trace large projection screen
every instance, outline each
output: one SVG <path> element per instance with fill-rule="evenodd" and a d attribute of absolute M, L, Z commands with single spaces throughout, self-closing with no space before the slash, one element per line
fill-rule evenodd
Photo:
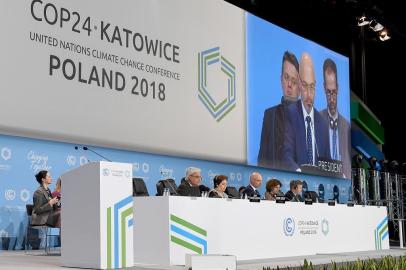
<path fill-rule="evenodd" d="M 274 25 L 253 15 L 247 13 L 246 18 L 247 60 L 247 160 L 249 165 L 256 165 L 269 168 L 332 175 L 336 177 L 351 178 L 350 147 L 350 107 L 349 62 L 348 58 Z M 305 119 L 309 115 L 309 122 Z"/>

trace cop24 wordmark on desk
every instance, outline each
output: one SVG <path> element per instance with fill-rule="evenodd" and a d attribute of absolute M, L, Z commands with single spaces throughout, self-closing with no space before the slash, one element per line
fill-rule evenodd
<path fill-rule="evenodd" d="M 220 55 L 220 47 L 216 47 L 202 51 L 198 55 L 198 96 L 200 100 L 217 122 L 221 121 L 225 116 L 235 108 L 236 104 L 236 74 L 234 65 L 222 55 Z M 224 77 L 227 81 L 228 88 L 223 88 L 215 89 L 217 91 L 221 91 L 228 94 L 224 99 L 216 100 L 210 94 L 214 89 L 209 89 L 207 85 L 208 77 L 207 70 L 214 67 L 219 70 L 225 75 Z"/>

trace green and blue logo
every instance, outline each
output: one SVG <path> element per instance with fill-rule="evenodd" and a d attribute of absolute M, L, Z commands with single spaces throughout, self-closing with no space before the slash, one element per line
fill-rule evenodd
<path fill-rule="evenodd" d="M 375 249 L 377 250 L 381 250 L 382 248 L 382 242 L 387 236 L 388 238 L 388 217 L 386 216 L 379 224 L 374 231 L 375 243 Z"/>
<path fill-rule="evenodd" d="M 114 206 L 107 208 L 107 269 L 129 267 L 133 265 L 127 265 L 126 250 L 126 239 L 127 230 L 133 230 L 133 198 L 134 197 L 130 196 L 114 204 Z"/>
<path fill-rule="evenodd" d="M 198 54 L 198 90 L 199 88 L 198 96 L 200 100 L 217 122 L 219 122 L 236 107 L 236 69 L 234 65 L 222 55 L 220 55 L 220 47 L 215 47 L 210 49 L 203 51 Z M 226 89 L 208 89 L 207 83 L 208 81 L 207 70 L 212 67 L 218 67 L 224 75 L 228 86 Z M 224 94 L 227 94 L 225 98 L 220 100 L 215 100 L 210 93 L 215 90 L 218 91 L 224 91 Z"/>
<path fill-rule="evenodd" d="M 170 217 L 170 222 L 171 242 L 193 251 L 199 254 L 207 254 L 207 231 L 198 226 L 195 225 L 181 218 L 171 214 Z"/>

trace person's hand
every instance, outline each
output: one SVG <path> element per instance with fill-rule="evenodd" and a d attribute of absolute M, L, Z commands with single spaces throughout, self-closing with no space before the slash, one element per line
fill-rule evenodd
<path fill-rule="evenodd" d="M 53 198 L 49 201 L 50 206 L 51 205 L 52 206 L 56 204 L 57 202 L 58 204 L 58 200 L 59 201 L 57 197 L 55 197 Z"/>

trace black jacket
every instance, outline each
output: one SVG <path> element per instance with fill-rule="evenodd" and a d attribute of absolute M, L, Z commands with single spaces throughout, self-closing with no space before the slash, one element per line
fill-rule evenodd
<path fill-rule="evenodd" d="M 298 202 L 302 202 L 304 201 L 300 194 L 295 195 L 292 191 L 289 190 L 285 195 L 285 197 L 287 201 Z"/>
<path fill-rule="evenodd" d="M 199 197 L 202 195 L 198 186 L 196 187 L 190 185 L 187 181 L 180 184 L 177 190 L 178 195 L 183 196 Z"/>

